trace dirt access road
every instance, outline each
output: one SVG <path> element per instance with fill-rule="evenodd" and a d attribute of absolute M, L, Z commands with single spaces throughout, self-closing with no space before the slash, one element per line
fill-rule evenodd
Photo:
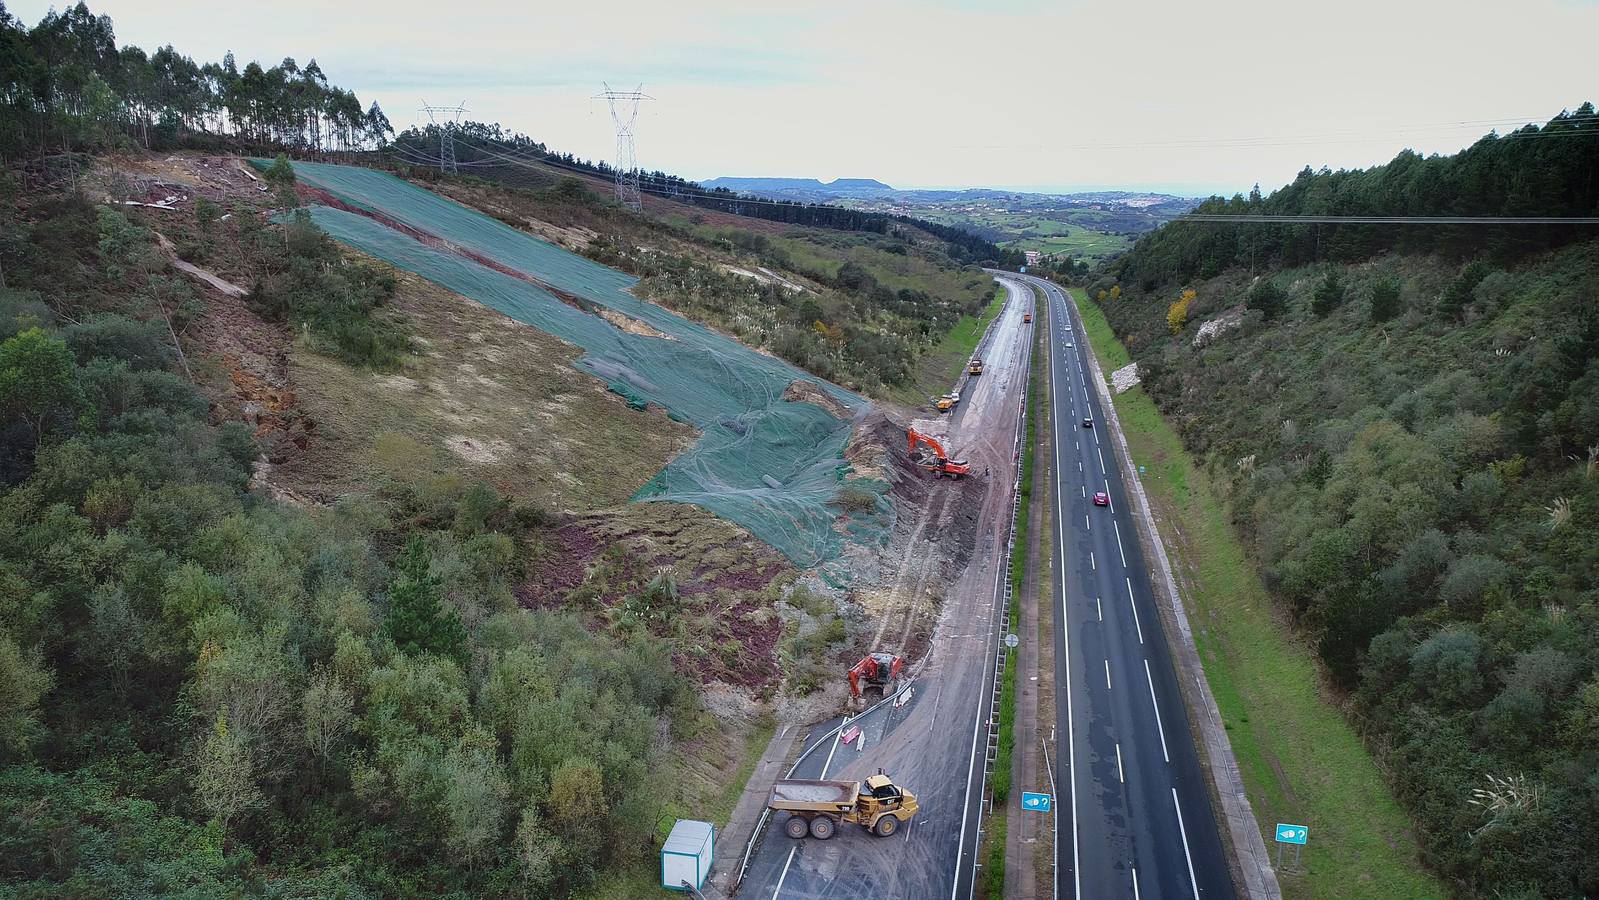
<path fill-rule="evenodd" d="M 773 816 L 759 842 L 738 895 L 749 898 L 964 898 L 970 894 L 982 803 L 988 717 L 997 634 L 998 591 L 1015 469 L 1013 450 L 1032 329 L 1021 318 L 1035 309 L 1032 291 L 1018 282 L 1001 278 L 1008 300 L 984 342 L 985 374 L 968 385 L 959 411 L 948 421 L 951 451 L 968 458 L 978 479 L 990 472 L 978 522 L 977 549 L 949 593 L 935 630 L 930 651 L 916 674 L 909 701 L 898 707 L 888 702 L 849 724 L 862 726 L 862 735 L 849 745 L 839 743 L 836 720 L 813 728 L 806 745 L 818 745 L 793 772 L 795 778 L 861 779 L 881 768 L 919 797 L 923 812 L 893 837 L 878 839 L 857 828 L 844 828 L 830 841 L 792 840 L 781 834 L 782 816 Z"/>

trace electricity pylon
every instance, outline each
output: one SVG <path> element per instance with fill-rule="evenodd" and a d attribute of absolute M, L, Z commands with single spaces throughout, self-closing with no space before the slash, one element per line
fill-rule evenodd
<path fill-rule="evenodd" d="M 460 117 L 468 111 L 464 106 L 464 100 L 456 107 L 428 105 L 425 100 L 421 109 L 428 115 L 431 123 L 438 127 L 440 133 L 439 172 L 453 174 L 458 172 L 454 150 L 454 132 Z"/>
<path fill-rule="evenodd" d="M 614 166 L 615 172 L 616 195 L 618 202 L 630 209 L 640 211 L 642 207 L 638 168 L 636 158 L 634 132 L 639 102 L 656 99 L 642 93 L 642 83 L 633 91 L 618 91 L 610 89 L 608 83 L 601 82 L 606 89 L 594 97 L 607 99 L 616 130 L 617 150 Z"/>

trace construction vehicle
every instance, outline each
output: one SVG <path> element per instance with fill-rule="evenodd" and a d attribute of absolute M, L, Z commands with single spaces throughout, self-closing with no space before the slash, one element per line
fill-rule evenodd
<path fill-rule="evenodd" d="M 972 376 L 980 376 L 983 372 L 984 365 L 981 357 L 975 357 L 969 362 L 968 373 Z"/>
<path fill-rule="evenodd" d="M 938 476 L 957 479 L 970 473 L 970 466 L 967 461 L 950 459 L 942 444 L 930 436 L 918 432 L 914 429 L 908 429 L 908 453 L 920 467 Z"/>
<path fill-rule="evenodd" d="M 1024 320 L 1023 320 L 1025 324 L 1031 324 L 1033 318 L 1031 312 L 1026 312 L 1028 313 L 1024 313 Z"/>
<path fill-rule="evenodd" d="M 863 658 L 847 672 L 852 698 L 863 698 L 863 688 L 879 690 L 884 697 L 890 692 L 890 686 L 901 673 L 903 666 L 903 658 L 887 652 L 873 652 Z"/>
<path fill-rule="evenodd" d="M 954 391 L 939 397 L 935 404 L 936 408 L 942 412 L 950 410 L 960 402 L 960 395 L 958 391 Z"/>
<path fill-rule="evenodd" d="M 802 839 L 808 834 L 819 840 L 826 840 L 835 834 L 839 823 L 858 824 L 876 836 L 887 837 L 895 833 L 899 825 L 910 821 L 920 808 L 915 795 L 901 788 L 880 771 L 863 781 L 834 781 L 791 779 L 778 780 L 772 787 L 767 806 L 770 810 L 787 812 L 790 816 L 784 823 L 784 832 L 792 839 Z"/>

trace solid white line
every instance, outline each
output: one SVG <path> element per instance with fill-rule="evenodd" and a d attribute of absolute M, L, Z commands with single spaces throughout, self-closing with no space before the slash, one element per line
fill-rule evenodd
<path fill-rule="evenodd" d="M 835 733 L 833 745 L 824 763 L 820 778 L 821 780 L 825 780 L 827 771 L 839 745 L 840 745 L 843 732 L 849 721 L 849 716 L 844 716 L 838 731 Z"/>
<path fill-rule="evenodd" d="M 1191 886 L 1195 900 L 1199 900 L 1199 894 L 1190 851 L 1186 837 L 1186 831 L 1183 821 L 1176 791 L 1173 786 L 1172 794 L 1176 810 L 1189 873 L 1191 882 Z"/>
<path fill-rule="evenodd" d="M 1119 523 L 1113 521 L 1113 525 L 1115 528 L 1118 547 L 1124 567 L 1127 565 L 1124 549 L 1122 545 L 1122 541 L 1119 532 Z"/>
<path fill-rule="evenodd" d="M 1101 467 L 1102 473 L 1109 474 L 1103 459 L 1102 450 L 1096 447 L 1096 453 L 1098 456 Z"/>
<path fill-rule="evenodd" d="M 1149 664 L 1146 657 L 1144 663 L 1152 701 L 1154 708 L 1157 721 L 1157 729 L 1160 735 L 1164 760 L 1169 763 L 1169 756 L 1161 719 L 1150 673 Z"/>
<path fill-rule="evenodd" d="M 1115 511 L 1113 498 L 1108 483 L 1108 478 L 1105 481 L 1105 492 L 1108 500 L 1110 513 L 1114 516 Z"/>
<path fill-rule="evenodd" d="M 1132 868 L 1132 876 L 1134 892 L 1135 896 L 1134 900 L 1140 900 L 1139 888 L 1136 868 Z"/>
<path fill-rule="evenodd" d="M 773 900 L 779 895 L 793 859 L 798 848 L 798 845 L 792 848 L 773 893 Z"/>
<path fill-rule="evenodd" d="M 1116 753 L 1118 765 L 1118 769 L 1119 781 L 1125 785 L 1125 778 L 1122 760 L 1122 756 L 1120 752 L 1119 741 L 1116 744 Z"/>
<path fill-rule="evenodd" d="M 1141 645 L 1145 642 L 1142 633 L 1140 620 L 1136 608 L 1136 602 L 1133 596 L 1132 587 L 1130 583 L 1130 576 L 1126 580 L 1129 592 L 1130 605 L 1135 620 L 1135 624 Z"/>
<path fill-rule="evenodd" d="M 1108 658 L 1104 662 L 1107 690 L 1111 690 L 1111 676 L 1108 664 Z"/>

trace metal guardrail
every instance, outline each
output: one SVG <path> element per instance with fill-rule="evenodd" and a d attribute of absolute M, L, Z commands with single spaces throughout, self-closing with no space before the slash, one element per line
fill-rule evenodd
<path fill-rule="evenodd" d="M 981 843 L 983 810 L 985 805 L 991 815 L 993 799 L 988 784 L 996 760 L 999 724 L 999 705 L 1003 687 L 1003 675 L 1008 663 L 1005 652 L 1005 638 L 1009 631 L 1009 613 L 1012 588 L 1009 572 L 1013 563 L 1020 502 L 1021 472 L 1020 457 L 1026 425 L 1026 410 L 1031 383 L 1032 344 L 1030 340 L 1024 346 L 1024 362 L 1019 414 L 1013 441 L 1013 459 L 1017 466 L 1011 494 L 1011 516 L 1004 559 L 1002 604 L 999 632 L 994 639 L 995 677 L 992 687 L 988 745 L 979 793 L 985 800 L 979 806 L 973 849 L 973 875 L 967 897 L 974 896 L 977 872 L 982 867 L 977 849 Z"/>

